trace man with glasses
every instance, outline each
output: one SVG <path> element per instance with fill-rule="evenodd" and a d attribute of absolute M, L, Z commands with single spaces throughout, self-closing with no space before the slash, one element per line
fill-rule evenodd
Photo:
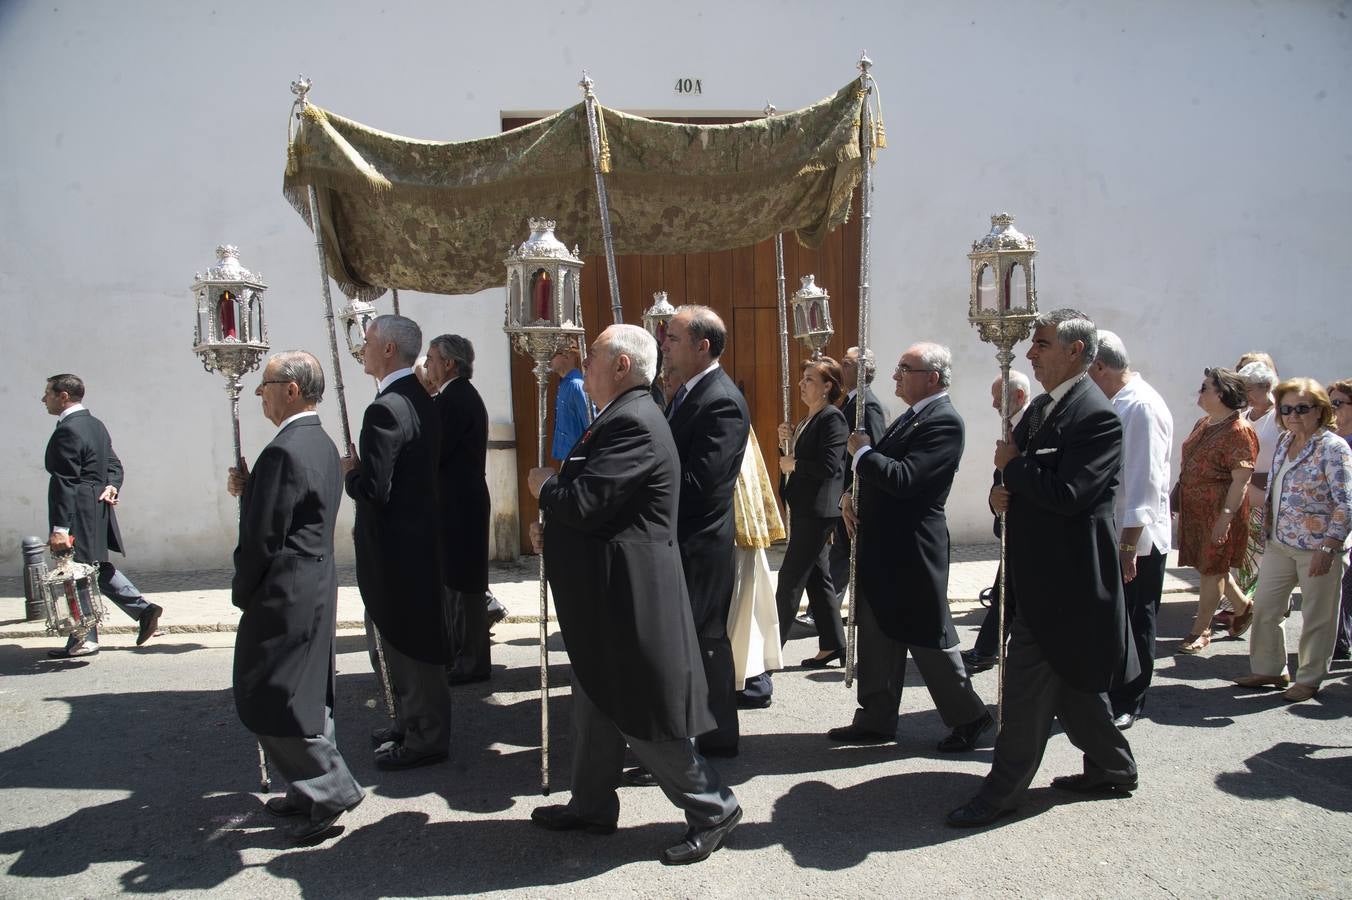
<path fill-rule="evenodd" d="M 287 794 L 267 800 L 265 810 L 276 817 L 299 819 L 286 833 L 294 843 L 311 844 L 333 835 L 338 817 L 359 805 L 365 795 L 337 748 L 334 721 L 337 579 L 334 555 L 334 532 L 343 489 L 339 458 L 315 411 L 324 391 L 324 375 L 318 360 L 307 352 L 289 351 L 270 358 L 257 391 L 265 417 L 279 429 L 258 457 L 252 470 L 242 461 L 228 472 L 227 492 L 241 498 L 238 544 L 234 553 L 233 604 L 243 610 L 236 636 L 233 677 L 234 695 L 239 718 L 257 737 L 271 764 L 288 782 Z"/>
<path fill-rule="evenodd" d="M 948 605 L 949 539 L 945 506 L 964 446 L 964 424 L 947 395 L 953 369 L 950 349 L 927 341 L 907 348 L 893 374 L 897 394 L 909 407 L 884 434 L 875 448 L 866 431 L 854 431 L 846 445 L 854 466 L 855 488 L 841 498 L 841 510 L 852 537 L 857 541 L 855 613 L 858 626 L 858 709 L 851 724 L 828 731 L 830 740 L 856 744 L 879 743 L 895 740 L 908 654 L 913 658 L 950 734 L 938 743 L 939 752 L 969 752 L 994 721 L 972 687 L 962 660 Z M 859 494 L 857 517 L 852 493 Z"/>

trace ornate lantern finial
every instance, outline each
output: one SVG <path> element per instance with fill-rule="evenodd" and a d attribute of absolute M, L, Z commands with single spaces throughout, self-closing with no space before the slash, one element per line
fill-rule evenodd
<path fill-rule="evenodd" d="M 794 335 L 812 355 L 813 360 L 820 358 L 823 349 L 834 333 L 829 306 L 829 293 L 815 284 L 815 275 L 809 274 L 801 277 L 801 287 L 791 298 Z"/>
<path fill-rule="evenodd" d="M 971 292 L 969 302 L 969 322 L 979 329 L 982 340 L 1008 350 L 1026 337 L 1037 314 L 1035 267 L 1034 258 L 1037 252 L 1035 240 L 1014 228 L 1012 215 L 1000 213 L 991 216 L 991 231 L 973 243 L 968 257 L 971 262 Z"/>
<path fill-rule="evenodd" d="M 241 266 L 238 248 L 232 245 L 221 245 L 216 248 L 217 263 L 202 273 L 195 274 L 192 288 L 196 306 L 194 348 L 207 372 L 219 372 L 232 381 L 257 368 L 262 357 L 269 348 L 264 312 L 263 295 L 267 288 L 261 277 Z"/>
<path fill-rule="evenodd" d="M 658 291 L 653 294 L 654 303 L 642 314 L 643 326 L 653 337 L 660 348 L 665 338 L 667 324 L 677 311 L 669 302 L 667 291 Z"/>
<path fill-rule="evenodd" d="M 583 261 L 554 236 L 555 220 L 530 218 L 531 233 L 527 240 L 509 252 L 504 262 L 507 270 L 507 297 L 505 329 L 517 351 L 534 359 L 547 375 L 549 361 L 558 348 L 579 349 L 585 334 L 582 322 L 579 279 Z"/>
<path fill-rule="evenodd" d="M 363 361 L 365 335 L 372 321 L 380 315 L 374 304 L 355 298 L 350 298 L 346 306 L 338 311 L 337 316 L 343 324 L 343 332 L 351 355 L 359 362 Z"/>

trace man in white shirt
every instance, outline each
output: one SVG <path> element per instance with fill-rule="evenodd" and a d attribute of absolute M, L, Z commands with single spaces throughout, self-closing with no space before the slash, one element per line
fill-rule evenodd
<path fill-rule="evenodd" d="M 1130 369 L 1128 353 L 1121 339 L 1112 331 L 1098 330 L 1098 352 L 1087 374 L 1109 399 L 1124 424 L 1120 485 L 1115 498 L 1115 518 L 1119 531 L 1119 551 L 1126 605 L 1141 666 L 1140 676 L 1109 691 L 1116 727 L 1128 729 L 1143 712 L 1146 692 L 1152 680 L 1157 615 L 1160 603 L 1167 555 L 1170 549 L 1171 531 L 1169 500 L 1173 430 L 1172 416 L 1163 398 L 1136 372 Z"/>

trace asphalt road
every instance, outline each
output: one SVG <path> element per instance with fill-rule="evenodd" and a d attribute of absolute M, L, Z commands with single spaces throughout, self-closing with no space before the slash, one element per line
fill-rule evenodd
<path fill-rule="evenodd" d="M 1058 732 L 1019 815 L 975 834 L 947 828 L 942 816 L 973 794 L 990 763 L 990 745 L 957 759 L 933 751 L 945 730 L 914 672 L 905 695 L 897 745 L 839 748 L 823 738 L 826 728 L 848 722 L 854 705 L 838 671 L 779 673 L 772 708 L 743 714 L 742 755 L 715 763 L 742 800 L 746 817 L 725 848 L 697 867 L 666 868 L 656 858 L 684 829 L 675 808 L 656 789 L 622 788 L 620 831 L 608 837 L 543 832 L 528 823 L 534 805 L 566 800 L 570 749 L 567 657 L 556 633 L 551 644 L 553 777 L 557 790 L 547 801 L 539 793 L 538 653 L 533 625 L 499 626 L 494 684 L 456 688 L 452 758 L 447 764 L 398 774 L 373 768 L 365 732 L 381 722 L 376 687 L 359 633 L 340 634 L 337 718 L 341 748 L 370 795 L 339 836 L 313 848 L 291 848 L 260 807 L 254 743 L 235 717 L 229 687 L 233 634 L 168 634 L 136 650 L 129 635 L 114 636 L 97 659 L 53 663 L 44 657 L 49 640 L 23 639 L 0 644 L 0 897 L 86 897 L 139 894 L 322 898 L 496 894 L 515 896 L 1047 896 L 1198 897 L 1351 896 L 1352 687 L 1345 667 L 1308 703 L 1290 706 L 1273 693 L 1241 691 L 1226 680 L 1248 671 L 1246 642 L 1220 641 L 1202 659 L 1170 655 L 1191 616 L 1192 597 L 1176 594 L 1165 607 L 1157 676 L 1146 718 L 1128 733 L 1141 770 L 1141 787 L 1131 798 L 1086 800 L 1049 789 L 1050 777 L 1080 770 L 1078 755 Z M 814 652 L 813 639 L 792 640 L 785 659 L 796 661 Z M 961 617 L 964 644 L 970 646 L 979 611 Z M 977 676 L 978 689 L 994 703 L 994 672 Z"/>

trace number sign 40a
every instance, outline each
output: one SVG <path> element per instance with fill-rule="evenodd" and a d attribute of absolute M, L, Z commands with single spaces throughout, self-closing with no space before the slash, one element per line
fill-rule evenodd
<path fill-rule="evenodd" d="M 675 84 L 675 92 L 679 94 L 702 94 L 702 86 L 701 79 L 684 77 L 682 78 L 677 78 Z"/>

